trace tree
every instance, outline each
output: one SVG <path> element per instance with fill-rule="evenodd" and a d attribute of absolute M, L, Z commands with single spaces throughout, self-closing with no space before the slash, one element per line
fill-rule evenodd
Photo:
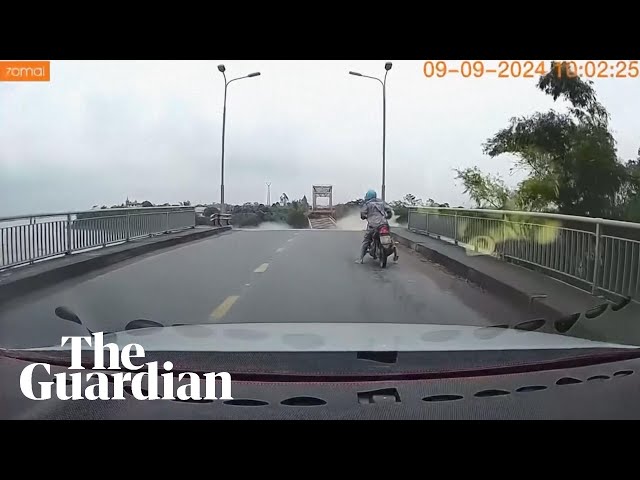
<path fill-rule="evenodd" d="M 146 200 L 142 202 L 141 206 L 144 207 L 153 207 L 154 205 L 149 201 Z"/>
<path fill-rule="evenodd" d="M 403 197 L 403 201 L 406 206 L 420 206 L 423 204 L 422 200 L 415 197 L 415 195 L 411 194 L 407 194 Z"/>
<path fill-rule="evenodd" d="M 485 176 L 475 169 L 458 172 L 459 177 L 468 182 L 470 194 L 475 193 L 474 201 L 482 200 L 490 204 L 500 205 L 505 197 L 513 196 L 514 204 L 523 208 L 547 210 L 554 209 L 562 213 L 582 215 L 617 217 L 616 199 L 625 177 L 625 167 L 617 159 L 615 141 L 608 128 L 609 113 L 598 101 L 591 81 L 585 81 L 570 70 L 567 63 L 558 64 L 552 61 L 550 72 L 540 78 L 536 87 L 555 100 L 562 98 L 570 103 L 568 113 L 559 113 L 553 110 L 524 117 L 513 118 L 509 126 L 499 131 L 484 143 L 483 152 L 491 157 L 507 153 L 516 156 L 515 166 L 525 170 L 529 176 L 519 186 L 517 192 L 510 192 L 499 180 Z"/>
<path fill-rule="evenodd" d="M 393 211 L 396 216 L 396 221 L 402 224 L 408 222 L 408 208 L 404 201 L 396 200 L 389 204 Z"/>
<path fill-rule="evenodd" d="M 335 215 L 336 219 L 340 219 L 359 211 L 360 207 L 364 204 L 364 199 L 360 198 L 346 202 L 345 204 L 339 204 L 335 205 Z"/>
<path fill-rule="evenodd" d="M 286 193 L 283 193 L 280 198 L 280 202 L 282 206 L 287 206 L 289 202 L 289 198 Z"/>
<path fill-rule="evenodd" d="M 640 147 L 637 154 L 637 159 L 633 160 L 628 160 L 625 165 L 625 178 L 616 199 L 617 207 L 620 213 L 620 216 L 626 220 L 634 222 L 640 222 Z"/>
<path fill-rule="evenodd" d="M 423 204 L 422 200 L 415 197 L 415 195 L 409 193 L 404 196 L 402 200 L 398 200 L 394 201 L 389 204 L 391 207 L 398 223 L 406 223 L 408 220 L 408 207 L 422 206 Z"/>
<path fill-rule="evenodd" d="M 243 212 L 239 213 L 233 214 L 232 219 L 232 224 L 241 227 L 254 226 L 258 226 L 260 222 L 259 218 L 258 218 L 257 214 L 249 212 Z"/>
<path fill-rule="evenodd" d="M 290 209 L 287 218 L 287 223 L 294 228 L 308 228 L 308 222 L 307 217 L 301 209 L 297 209 L 293 208 L 295 209 Z"/>
<path fill-rule="evenodd" d="M 191 202 L 187 200 L 188 201 L 183 201 L 182 204 L 182 206 L 191 206 Z"/>
<path fill-rule="evenodd" d="M 219 209 L 213 206 L 208 206 L 204 208 L 203 215 L 208 218 L 212 215 L 215 214 L 219 213 L 220 211 Z"/>
<path fill-rule="evenodd" d="M 513 197 L 514 193 L 508 188 L 500 177 L 482 173 L 477 167 L 463 169 L 462 170 L 456 169 L 457 175 L 455 178 L 462 181 L 464 188 L 464 193 L 468 194 L 475 203 L 477 208 L 503 209 L 507 207 L 509 200 Z"/>

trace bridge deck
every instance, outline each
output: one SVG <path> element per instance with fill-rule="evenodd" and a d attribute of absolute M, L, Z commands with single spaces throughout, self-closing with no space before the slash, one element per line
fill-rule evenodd
<path fill-rule="evenodd" d="M 59 343 L 61 336 L 87 334 L 81 326 L 58 318 L 54 314 L 55 307 L 64 305 L 72 309 L 91 330 L 118 331 L 133 319 L 150 319 L 166 325 L 221 322 L 392 322 L 481 325 L 522 322 L 531 315 L 428 262 L 414 252 L 401 248 L 399 262 L 381 270 L 369 257 L 363 266 L 355 263 L 362 236 L 360 231 L 317 231 L 313 230 L 249 231 L 225 232 L 218 236 L 127 261 L 36 293 L 0 310 L 0 344 L 13 347 L 40 346 Z"/>
<path fill-rule="evenodd" d="M 533 297 L 543 295 L 547 298 L 538 298 L 533 302 L 550 307 L 553 316 L 559 316 L 583 311 L 600 304 L 603 300 L 577 288 L 537 272 L 484 255 L 469 255 L 464 248 L 420 234 L 411 232 L 406 229 L 395 228 L 394 233 L 423 246 L 434 252 L 438 253 L 445 263 L 453 268 L 466 268 L 475 271 L 478 281 L 482 275 L 496 283 L 511 286 L 514 291 L 520 292 L 522 296 Z"/>

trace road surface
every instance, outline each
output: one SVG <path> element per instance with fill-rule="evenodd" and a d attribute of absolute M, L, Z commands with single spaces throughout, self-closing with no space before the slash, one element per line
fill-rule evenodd
<path fill-rule="evenodd" d="M 0 345 L 7 347 L 29 347 L 59 344 L 61 335 L 87 335 L 83 327 L 59 318 L 53 313 L 57 306 L 66 306 L 73 310 L 91 330 L 119 331 L 133 319 L 149 319 L 166 325 L 181 324 L 249 322 L 392 322 L 479 325 L 514 324 L 529 318 L 528 314 L 450 274 L 411 251 L 400 246 L 400 261 L 382 269 L 368 256 L 363 265 L 355 263 L 362 236 L 360 231 L 312 230 L 236 230 L 212 238 L 149 254 L 67 282 L 18 300 L 0 311 Z"/>

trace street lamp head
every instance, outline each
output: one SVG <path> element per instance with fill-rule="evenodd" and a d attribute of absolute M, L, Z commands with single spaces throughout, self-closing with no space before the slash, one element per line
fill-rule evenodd
<path fill-rule="evenodd" d="M 256 72 L 252 73 L 246 76 L 251 77 L 255 77 L 260 75 L 260 72 Z"/>
<path fill-rule="evenodd" d="M 389 71 L 392 67 L 392 63 L 391 62 L 387 62 L 385 65 L 385 70 Z"/>
<path fill-rule="evenodd" d="M 221 64 L 217 66 L 218 70 L 223 73 L 225 72 L 225 66 L 222 64 Z"/>
<path fill-rule="evenodd" d="M 349 71 L 349 74 L 357 76 L 361 76 L 363 75 L 357 72 Z"/>

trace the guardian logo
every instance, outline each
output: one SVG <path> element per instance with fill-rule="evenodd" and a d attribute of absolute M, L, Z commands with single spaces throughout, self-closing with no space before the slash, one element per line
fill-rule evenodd
<path fill-rule="evenodd" d="M 179 386 L 175 392 L 174 383 L 173 363 L 167 361 L 163 363 L 162 368 L 165 373 L 159 374 L 158 362 L 151 362 L 134 364 L 132 359 L 143 359 L 145 355 L 143 347 L 138 344 L 128 344 L 120 351 L 118 345 L 111 343 L 104 345 L 102 332 L 90 336 L 62 337 L 61 347 L 70 342 L 71 348 L 71 364 L 68 370 L 86 370 L 81 363 L 82 341 L 86 342 L 90 347 L 94 343 L 94 365 L 90 371 L 73 373 L 58 373 L 54 375 L 55 381 L 43 381 L 37 382 L 38 387 L 34 393 L 33 375 L 36 369 L 44 369 L 49 375 L 51 366 L 46 363 L 34 363 L 24 368 L 20 376 L 20 388 L 24 396 L 32 400 L 49 400 L 54 396 L 55 383 L 55 397 L 61 400 L 124 400 L 125 385 L 137 400 L 218 400 L 231 400 L 231 377 L 228 372 L 208 373 L 204 374 L 205 380 L 204 396 L 201 396 L 201 382 L 197 373 L 185 372 L 178 374 Z M 216 397 L 216 378 L 221 382 L 221 397 Z M 104 361 L 105 348 L 109 351 L 109 365 L 105 368 Z M 130 371 L 107 374 L 98 370 L 122 370 Z M 158 376 L 162 377 L 162 391 L 160 396 L 158 386 Z M 113 396 L 109 396 L 109 382 L 113 383 Z M 71 386 L 71 394 L 67 388 L 68 381 Z M 144 369 L 141 373 L 130 373 Z M 143 390 L 143 380 L 147 383 Z M 181 383 L 187 377 L 187 382 Z M 82 389 L 84 383 L 87 388 Z"/>

